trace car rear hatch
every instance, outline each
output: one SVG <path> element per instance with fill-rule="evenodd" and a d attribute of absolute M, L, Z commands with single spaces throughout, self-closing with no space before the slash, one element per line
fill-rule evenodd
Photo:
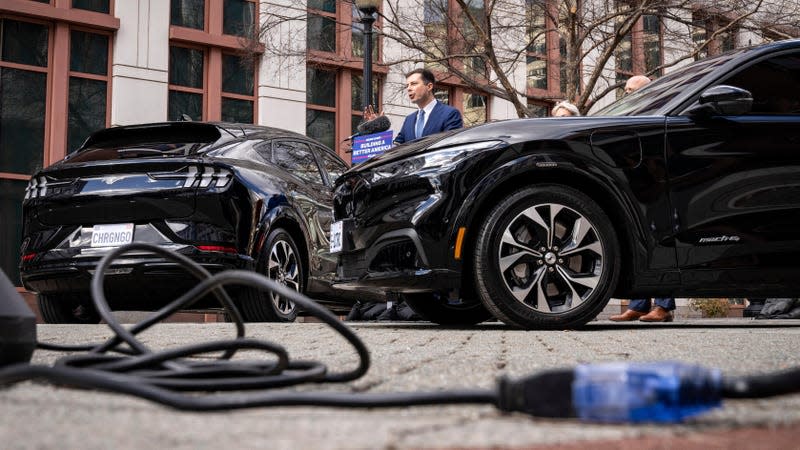
<path fill-rule="evenodd" d="M 196 197 L 199 190 L 225 186 L 233 176 L 226 169 L 205 164 L 201 155 L 205 150 L 223 145 L 234 137 L 215 125 L 202 123 L 167 123 L 153 125 L 112 128 L 93 134 L 78 151 L 32 177 L 25 195 L 25 207 L 42 225 L 58 225 L 144 221 L 152 219 L 176 219 L 191 216 L 196 209 Z"/>

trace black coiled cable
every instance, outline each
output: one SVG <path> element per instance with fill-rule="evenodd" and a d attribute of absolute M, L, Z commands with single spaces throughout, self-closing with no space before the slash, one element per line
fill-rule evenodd
<path fill-rule="evenodd" d="M 292 406 L 381 407 L 452 404 L 492 404 L 505 411 L 522 411 L 538 417 L 569 417 L 575 414 L 569 380 L 573 375 L 571 369 L 546 372 L 518 380 L 501 379 L 496 389 L 469 389 L 429 392 L 365 393 L 301 392 L 271 389 L 309 383 L 336 383 L 356 380 L 369 370 L 370 360 L 368 348 L 353 331 L 329 311 L 303 295 L 254 272 L 233 270 L 213 275 L 187 257 L 150 244 L 135 243 L 111 251 L 100 260 L 91 284 L 91 292 L 95 308 L 115 334 L 101 344 L 77 345 L 36 344 L 42 349 L 85 353 L 60 358 L 54 366 L 15 364 L 0 369 L 0 387 L 36 378 L 60 385 L 133 395 L 181 410 L 212 411 L 268 406 Z M 242 315 L 223 287 L 233 284 L 263 291 L 271 291 L 288 299 L 338 332 L 355 350 L 359 358 L 356 368 L 331 373 L 324 364 L 316 361 L 291 360 L 285 347 L 268 341 L 246 338 Z M 177 263 L 198 279 L 198 284 L 188 292 L 128 329 L 117 322 L 110 310 L 103 291 L 104 274 L 115 259 L 134 250 L 150 252 Z M 197 344 L 154 352 L 135 336 L 178 311 L 189 307 L 206 294 L 214 294 L 236 326 L 236 338 Z M 723 377 L 718 393 L 721 398 L 759 398 L 800 392 L 800 367 L 781 372 L 746 377 Z M 233 358 L 239 350 L 258 351 L 268 355 L 266 359 L 244 361 Z M 557 379 L 558 389 L 542 389 L 543 383 Z M 197 356 L 223 352 L 214 360 L 199 360 Z"/>
<path fill-rule="evenodd" d="M 61 358 L 52 366 L 17 364 L 0 370 L 0 380 L 4 385 L 31 379 L 45 380 L 62 385 L 134 395 L 181 410 L 208 411 L 266 406 L 314 405 L 349 407 L 426 405 L 448 403 L 496 403 L 497 392 L 493 390 L 466 390 L 431 392 L 379 394 L 273 391 L 268 389 L 308 383 L 335 383 L 352 381 L 364 375 L 369 370 L 370 358 L 368 348 L 353 331 L 329 311 L 303 295 L 254 272 L 233 270 L 212 274 L 189 258 L 151 244 L 135 243 L 112 250 L 101 259 L 91 282 L 91 293 L 95 308 L 115 334 L 104 343 L 88 345 L 62 345 L 38 343 L 39 349 L 87 352 Z M 268 341 L 246 338 L 244 322 L 238 309 L 223 288 L 234 284 L 263 291 L 271 291 L 288 299 L 338 332 L 358 353 L 358 363 L 355 368 L 338 372 L 329 371 L 325 365 L 316 361 L 291 360 L 285 347 Z M 198 279 L 198 285 L 129 329 L 121 325 L 111 312 L 103 290 L 104 274 L 115 259 L 134 251 L 150 252 L 177 263 Z M 192 345 L 154 352 L 138 339 L 137 335 L 180 310 L 189 308 L 199 299 L 208 294 L 214 294 L 236 326 L 236 338 Z M 270 357 L 257 361 L 232 359 L 239 350 L 260 351 Z M 221 350 L 222 355 L 211 361 L 191 358 Z"/>

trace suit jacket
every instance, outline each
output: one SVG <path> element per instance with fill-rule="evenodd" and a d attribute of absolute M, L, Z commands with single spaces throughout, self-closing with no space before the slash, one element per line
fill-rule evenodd
<path fill-rule="evenodd" d="M 463 122 L 461 114 L 457 109 L 439 102 L 437 102 L 428 119 L 423 130 L 423 136 L 438 133 L 444 131 L 458 129 L 463 127 Z M 415 127 L 418 111 L 416 111 L 405 118 L 402 128 L 394 140 L 394 144 L 399 144 L 417 139 L 415 135 Z"/>

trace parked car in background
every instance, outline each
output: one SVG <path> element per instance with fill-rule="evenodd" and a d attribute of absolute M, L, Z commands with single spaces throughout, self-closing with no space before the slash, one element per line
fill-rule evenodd
<path fill-rule="evenodd" d="M 296 133 L 273 128 L 225 123 L 172 122 L 115 127 L 96 132 L 74 153 L 32 176 L 23 203 L 23 230 L 21 276 L 24 287 L 37 293 L 43 319 L 51 323 L 100 321 L 88 295 L 90 280 L 99 259 L 113 248 L 132 242 L 152 243 L 185 255 L 212 272 L 235 268 L 255 270 L 291 288 L 324 300 L 329 296 L 336 260 L 328 253 L 328 232 L 332 217 L 332 183 L 348 166 L 333 152 L 317 142 Z M 113 309 L 149 309 L 161 307 L 196 284 L 196 279 L 172 263 L 150 254 L 136 253 L 117 261 L 106 274 L 106 293 Z M 247 321 L 293 321 L 299 311 L 294 303 L 273 294 L 256 295 L 248 288 L 233 292 Z"/>
<path fill-rule="evenodd" d="M 334 202 L 339 258 L 337 277 L 339 287 L 401 294 L 421 316 L 440 323 L 476 323 L 493 315 L 512 326 L 524 328 L 576 328 L 595 318 L 611 297 L 797 297 L 800 289 L 800 40 L 791 40 L 736 51 L 688 65 L 667 75 L 589 117 L 511 120 L 435 135 L 403 145 L 349 170 L 336 183 Z"/>

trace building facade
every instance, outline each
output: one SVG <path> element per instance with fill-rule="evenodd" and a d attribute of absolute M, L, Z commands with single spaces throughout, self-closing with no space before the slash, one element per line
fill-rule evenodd
<path fill-rule="evenodd" d="M 345 141 L 362 119 L 364 35 L 360 12 L 351 1 L 306 0 L 0 0 L 0 261 L 0 267 L 16 282 L 21 230 L 21 203 L 30 175 L 78 148 L 89 133 L 108 126 L 182 119 L 255 123 L 287 129 L 315 137 L 349 160 Z M 399 8 L 417 15 L 419 22 L 408 24 L 428 32 L 430 52 L 422 54 L 388 37 L 401 31 L 390 19 L 389 5 L 375 23 L 373 60 L 374 100 L 399 130 L 403 117 L 416 109 L 406 98 L 404 73 L 422 65 L 433 68 L 441 80 L 436 89 L 436 98 L 461 110 L 467 126 L 519 116 L 511 103 L 453 74 L 435 59 L 437 38 L 462 44 L 458 49 L 479 54 L 486 49 L 468 37 L 480 35 L 458 12 L 456 0 L 401 0 Z M 570 64 L 580 64 L 588 77 L 592 59 L 576 62 L 565 38 L 571 32 L 558 19 L 557 2 L 549 0 L 514 0 L 512 11 L 526 11 L 518 36 L 509 32 L 507 37 L 520 51 L 502 67 L 534 116 L 546 116 L 553 103 L 567 96 Z M 639 18 L 603 68 L 605 84 L 598 84 L 597 90 L 608 89 L 636 73 L 662 74 L 661 66 L 683 54 L 665 39 L 663 18 L 645 15 Z M 686 36 L 697 41 L 713 36 L 698 57 L 706 56 L 735 46 L 758 43 L 766 37 L 724 27 L 724 21 L 698 20 Z M 455 67 L 490 86 L 495 84 L 496 74 L 479 57 L 465 56 Z M 479 18 L 482 2 L 466 2 Z M 612 101 L 613 93 L 596 104 Z M 766 38 L 785 38 L 781 33 Z M 582 80 L 571 80 L 580 87 Z"/>

